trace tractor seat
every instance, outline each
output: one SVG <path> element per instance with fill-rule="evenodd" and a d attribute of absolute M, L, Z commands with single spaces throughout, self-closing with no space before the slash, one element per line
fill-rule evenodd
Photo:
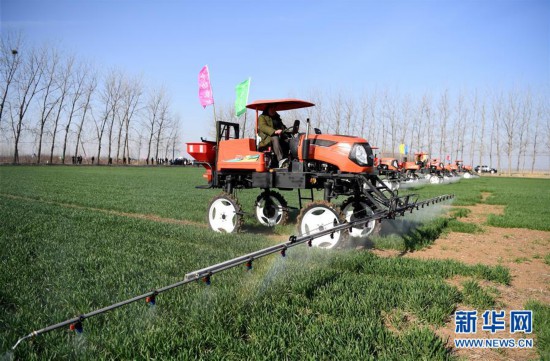
<path fill-rule="evenodd" d="M 259 135 L 256 135 L 256 141 L 257 151 L 260 152 L 271 152 L 272 150 L 271 146 L 264 146 L 260 147 L 259 145 L 261 141 L 261 139 Z"/>

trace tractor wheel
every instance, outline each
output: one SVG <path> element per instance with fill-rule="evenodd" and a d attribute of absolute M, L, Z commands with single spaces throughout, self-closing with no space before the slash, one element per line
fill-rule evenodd
<path fill-rule="evenodd" d="M 347 222 L 351 222 L 374 214 L 374 212 L 363 197 L 356 202 L 356 198 L 350 197 L 342 203 L 341 209 Z M 380 229 L 379 224 L 376 220 L 372 220 L 361 226 L 350 228 L 349 233 L 351 237 L 366 237 L 374 233 L 375 235 Z"/>
<path fill-rule="evenodd" d="M 471 174 L 467 172 L 465 174 L 464 172 L 463 178 L 467 179 L 471 178 Z"/>
<path fill-rule="evenodd" d="M 288 217 L 287 203 L 283 196 L 279 193 L 274 191 L 268 191 L 266 190 L 257 197 L 255 204 L 255 212 L 257 220 L 264 226 L 272 227 L 279 224 L 282 225 L 286 224 Z"/>
<path fill-rule="evenodd" d="M 392 180 L 391 183 L 392 186 L 389 188 L 393 190 L 391 191 L 395 191 L 399 190 L 400 186 L 400 181 L 398 180 Z"/>
<path fill-rule="evenodd" d="M 391 179 L 383 179 L 382 181 L 384 185 L 390 189 L 392 191 L 396 191 L 398 190 L 400 185 L 399 181 Z"/>
<path fill-rule="evenodd" d="M 208 207 L 208 222 L 212 230 L 219 232 L 233 233 L 238 232 L 243 222 L 243 216 L 241 207 L 237 201 L 231 194 L 224 193 L 213 198 Z"/>
<path fill-rule="evenodd" d="M 431 184 L 437 184 L 441 183 L 441 180 L 439 176 L 435 175 L 431 175 L 431 178 L 430 176 L 429 180 Z"/>
<path fill-rule="evenodd" d="M 321 231 L 327 230 L 345 222 L 344 217 L 340 210 L 330 203 L 326 201 L 315 201 L 310 203 L 300 211 L 297 221 L 298 231 L 301 236 L 313 235 Z M 321 236 L 312 240 L 311 245 L 317 247 L 328 249 L 334 248 L 337 245 L 341 246 L 348 239 L 348 230 L 341 230 L 327 235 Z"/>

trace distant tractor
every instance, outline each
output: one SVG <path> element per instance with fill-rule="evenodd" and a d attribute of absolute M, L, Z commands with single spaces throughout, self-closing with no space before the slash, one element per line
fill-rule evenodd
<path fill-rule="evenodd" d="M 405 157 L 399 167 L 401 171 L 405 177 L 405 180 L 410 181 L 416 181 L 420 178 L 419 174 L 421 170 L 421 166 L 423 166 L 417 161 L 408 161 L 406 157 Z"/>
<path fill-rule="evenodd" d="M 444 176 L 452 177 L 456 177 L 459 175 L 458 172 L 458 167 L 457 165 L 452 163 L 449 163 L 444 166 Z"/>
<path fill-rule="evenodd" d="M 461 173 L 464 178 L 469 178 L 473 177 L 475 173 L 474 174 L 473 167 L 470 165 L 464 165 L 463 161 L 461 160 L 456 160 L 455 163 L 456 167 L 457 165 L 458 172 L 460 175 Z"/>
<path fill-rule="evenodd" d="M 444 164 L 438 159 L 436 158 L 432 158 L 427 165 L 429 174 L 425 177 L 429 180 L 429 182 L 433 184 L 437 184 L 442 182 L 444 178 Z"/>
<path fill-rule="evenodd" d="M 399 188 L 401 178 L 401 174 L 398 161 L 397 159 L 389 157 L 384 157 L 386 158 L 381 158 L 377 168 L 383 182 L 392 190 L 396 192 Z"/>

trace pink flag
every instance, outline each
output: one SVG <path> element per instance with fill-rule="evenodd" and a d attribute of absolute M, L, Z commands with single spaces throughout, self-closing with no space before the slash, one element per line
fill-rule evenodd
<path fill-rule="evenodd" d="M 205 108 L 206 106 L 214 104 L 212 89 L 210 82 L 208 67 L 206 64 L 199 73 L 198 81 L 199 83 L 199 98 L 201 105 Z"/>

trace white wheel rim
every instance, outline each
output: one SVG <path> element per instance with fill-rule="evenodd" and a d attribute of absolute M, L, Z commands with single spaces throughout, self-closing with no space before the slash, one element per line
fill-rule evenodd
<path fill-rule="evenodd" d="M 350 236 L 355 237 L 365 237 L 371 234 L 376 224 L 376 220 L 372 220 L 367 223 L 362 227 L 354 227 L 350 228 Z M 346 221 L 350 222 L 354 211 L 353 207 L 353 203 L 349 203 L 343 210 Z M 365 209 L 365 216 L 374 214 L 371 208 L 364 202 L 358 202 L 361 208 L 360 212 Z"/>
<path fill-rule="evenodd" d="M 280 223 L 282 219 L 283 213 L 283 208 L 279 200 L 275 197 L 269 196 L 270 201 L 272 202 L 274 207 L 276 208 L 275 212 L 271 217 L 268 213 L 271 211 L 265 207 L 267 202 L 267 198 L 263 198 L 256 206 L 256 214 L 258 221 L 262 224 L 266 226 L 274 226 Z"/>
<path fill-rule="evenodd" d="M 440 182 L 440 178 L 436 176 L 431 176 L 429 180 L 430 180 L 430 183 L 434 184 L 438 184 Z"/>
<path fill-rule="evenodd" d="M 319 206 L 312 208 L 305 213 L 300 224 L 300 229 L 302 236 L 313 235 L 322 231 L 332 228 L 335 222 L 335 220 L 338 225 L 340 222 L 336 214 L 330 208 L 322 206 Z M 337 231 L 330 235 L 330 234 L 313 239 L 311 244 L 316 247 L 330 249 L 334 247 L 339 242 L 341 235 L 341 231 Z"/>
<path fill-rule="evenodd" d="M 400 182 L 398 181 L 391 181 L 392 186 L 391 189 L 392 191 L 397 190 L 400 188 Z"/>
<path fill-rule="evenodd" d="M 217 232 L 221 232 L 232 233 L 235 229 L 237 224 L 238 216 L 234 204 L 228 200 L 223 198 L 220 198 L 213 202 L 210 207 L 209 212 L 209 221 L 212 229 Z"/>

